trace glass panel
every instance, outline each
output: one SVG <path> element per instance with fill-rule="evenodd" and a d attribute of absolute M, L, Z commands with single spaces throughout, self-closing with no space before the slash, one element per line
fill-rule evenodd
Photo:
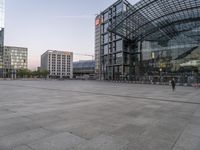
<path fill-rule="evenodd" d="M 105 45 L 104 48 L 104 55 L 108 54 L 108 45 Z"/>
<path fill-rule="evenodd" d="M 108 17 L 109 15 L 107 11 L 103 16 L 104 21 L 105 23 L 108 19 Z"/>
<path fill-rule="evenodd" d="M 119 13 L 123 11 L 123 3 L 121 3 L 117 5 L 116 8 L 116 13 Z"/>
<path fill-rule="evenodd" d="M 122 40 L 118 40 L 120 41 L 116 41 L 116 51 L 119 52 L 117 51 L 122 51 L 123 46 L 122 48 L 123 45 L 122 44 Z"/>
<path fill-rule="evenodd" d="M 104 37 L 104 45 L 106 42 L 107 44 L 109 39 L 108 38 L 108 34 L 105 34 Z"/>

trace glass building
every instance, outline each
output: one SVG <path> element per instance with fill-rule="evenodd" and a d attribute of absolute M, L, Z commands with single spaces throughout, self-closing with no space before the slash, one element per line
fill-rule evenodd
<path fill-rule="evenodd" d="M 94 79 L 95 75 L 95 61 L 93 60 L 83 60 L 81 61 L 73 62 L 73 74 L 74 78 L 87 79 Z"/>
<path fill-rule="evenodd" d="M 4 42 L 4 18 L 5 4 L 5 0 L 0 0 L 0 77 L 3 77 L 3 56 Z"/>
<path fill-rule="evenodd" d="M 96 25 L 95 32 L 95 52 L 96 68 L 96 72 L 100 79 L 104 80 L 113 79 L 120 79 L 123 71 L 123 58 L 124 54 L 123 52 L 123 48 L 126 43 L 123 38 L 119 36 L 114 33 L 110 32 L 107 30 L 109 26 L 113 24 L 122 13 L 128 10 L 131 6 L 126 0 L 118 0 L 118 1 L 106 9 L 97 16 L 95 20 L 95 27 Z"/>
<path fill-rule="evenodd" d="M 3 55 L 3 77 L 7 77 L 16 78 L 16 71 L 19 69 L 27 69 L 28 67 L 28 49 L 23 47 L 4 46 Z"/>
<path fill-rule="evenodd" d="M 116 19 L 112 23 L 108 25 L 107 31 L 108 33 L 122 38 L 122 53 L 117 53 L 116 56 L 112 54 L 112 60 L 120 60 L 116 58 L 121 58 L 121 65 L 119 70 L 120 80 L 134 80 L 161 81 L 166 82 L 174 77 L 180 82 L 195 82 L 198 80 L 200 71 L 200 46 L 199 48 L 200 40 L 200 0 L 142 0 L 134 5 L 130 5 L 126 11 L 122 11 Z M 104 67 L 102 68 L 104 73 L 109 76 L 111 72 L 108 63 L 105 66 L 106 59 L 102 59 L 101 63 Z M 102 46 L 101 52 L 105 54 L 104 48 Z M 109 55 L 111 51 L 105 51 Z M 110 79 L 116 79 L 114 75 Z M 120 44 L 116 43 L 117 48 Z M 114 73 L 116 73 L 114 68 Z"/>
<path fill-rule="evenodd" d="M 101 41 L 101 26 L 102 20 L 100 15 L 98 15 L 97 17 L 96 15 L 95 22 L 95 63 L 96 61 L 95 66 L 95 72 L 98 76 L 99 79 L 100 77 L 100 57 Z"/>

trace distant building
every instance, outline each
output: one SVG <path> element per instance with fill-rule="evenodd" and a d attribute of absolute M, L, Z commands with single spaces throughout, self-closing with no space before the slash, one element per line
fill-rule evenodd
<path fill-rule="evenodd" d="M 62 51 L 53 50 L 49 50 L 42 54 L 41 59 L 41 69 L 45 69 L 49 71 L 49 77 L 54 78 L 72 78 L 73 76 L 73 54 L 72 52 Z"/>
<path fill-rule="evenodd" d="M 3 77 L 3 56 L 4 42 L 4 19 L 5 5 L 5 0 L 0 0 L 0 77 Z"/>
<path fill-rule="evenodd" d="M 4 47 L 3 56 L 3 77 L 10 77 L 15 78 L 16 76 L 16 70 L 21 69 L 27 69 L 28 65 L 28 49 L 23 47 L 16 47 L 10 46 L 6 46 Z"/>
<path fill-rule="evenodd" d="M 93 60 L 85 60 L 81 61 L 75 62 L 73 64 L 73 74 L 74 78 L 83 79 L 93 79 L 95 76 L 95 61 Z"/>
<path fill-rule="evenodd" d="M 102 20 L 101 15 L 98 15 L 95 20 L 95 72 L 98 77 L 99 79 L 100 77 L 100 56 L 101 40 L 101 26 Z"/>

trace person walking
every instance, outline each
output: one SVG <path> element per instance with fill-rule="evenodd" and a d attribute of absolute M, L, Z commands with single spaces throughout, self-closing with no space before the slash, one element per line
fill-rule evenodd
<path fill-rule="evenodd" d="M 175 79 L 173 78 L 171 82 L 173 92 L 175 90 L 176 82 L 175 84 Z"/>

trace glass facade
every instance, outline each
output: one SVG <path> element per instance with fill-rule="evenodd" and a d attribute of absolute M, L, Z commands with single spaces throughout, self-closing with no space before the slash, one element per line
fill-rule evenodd
<path fill-rule="evenodd" d="M 27 48 L 15 47 L 11 47 L 5 46 L 4 51 L 4 68 L 13 69 L 19 69 L 24 68 L 22 69 L 27 69 L 27 62 L 28 54 L 28 50 Z"/>
<path fill-rule="evenodd" d="M 101 19 L 101 24 L 99 25 L 100 31 L 96 26 L 96 32 L 100 33 L 95 35 L 101 35 L 100 36 L 98 40 L 98 36 L 96 36 L 97 42 L 96 40 L 95 47 L 100 49 L 98 49 L 98 51 L 100 56 L 99 60 L 99 70 L 98 75 L 102 80 L 117 79 L 115 80 L 120 79 L 123 75 L 123 70 L 124 66 L 123 59 L 124 54 L 123 49 L 124 45 L 126 42 L 124 39 L 119 36 L 108 31 L 108 27 L 116 21 L 116 18 L 120 17 L 120 16 L 124 11 L 128 10 L 131 6 L 126 0 L 118 0 L 118 1 L 109 7 L 101 13 L 98 17 L 102 18 Z M 98 65 L 98 63 L 96 60 L 96 65 Z M 99 42 L 100 43 L 99 48 L 98 46 Z"/>
<path fill-rule="evenodd" d="M 199 80 L 200 68 L 200 0 L 158 0 L 154 1 L 150 0 L 142 0 L 130 8 L 132 9 L 127 9 L 120 14 L 113 23 L 109 25 L 108 30 L 111 33 L 120 36 L 124 42 L 118 41 L 115 42 L 116 51 L 122 51 L 122 55 L 118 54 L 113 56 L 115 60 L 114 62 L 118 64 L 123 63 L 122 69 L 116 67 L 115 71 L 121 70 L 123 75 L 121 79 L 126 80 L 142 80 L 167 82 L 174 77 L 180 82 L 196 82 Z"/>
<path fill-rule="evenodd" d="M 0 0 L 0 77 L 3 77 L 3 55 L 4 41 L 4 15 L 5 7 L 4 9 L 5 5 L 5 0 Z"/>
<path fill-rule="evenodd" d="M 73 65 L 73 73 L 76 74 L 94 74 L 95 70 L 95 61 L 93 60 L 85 60 L 83 61 L 74 62 Z"/>
<path fill-rule="evenodd" d="M 28 67 L 28 50 L 27 48 L 19 47 L 5 46 L 3 52 L 3 77 L 11 77 L 13 75 L 17 75 L 15 74 L 18 69 L 27 69 Z"/>
<path fill-rule="evenodd" d="M 101 25 L 102 19 L 100 15 L 98 15 L 95 19 L 95 63 L 96 61 L 95 66 L 95 72 L 98 78 L 100 78 L 100 47 L 101 41 L 100 43 L 101 39 Z"/>
<path fill-rule="evenodd" d="M 83 61 L 74 62 L 73 65 L 73 77 L 77 79 L 97 79 L 95 75 L 95 60 L 81 60 Z"/>

